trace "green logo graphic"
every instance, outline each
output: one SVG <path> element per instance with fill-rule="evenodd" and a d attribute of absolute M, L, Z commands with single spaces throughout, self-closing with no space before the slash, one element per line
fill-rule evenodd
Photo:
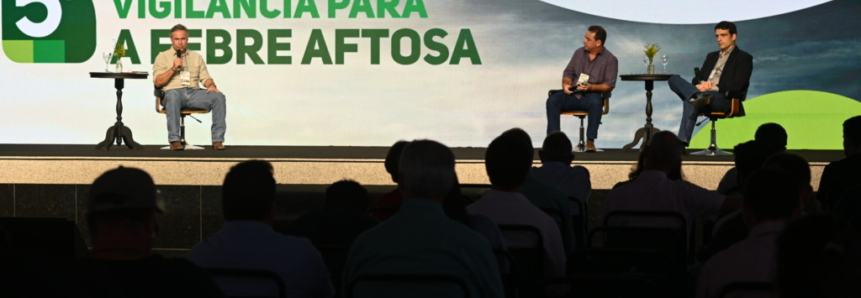
<path fill-rule="evenodd" d="M 95 53 L 96 41 L 96 18 L 94 6 L 92 0 L 2 0 L 2 44 L 5 54 L 10 60 L 20 63 L 79 63 L 87 60 Z"/>

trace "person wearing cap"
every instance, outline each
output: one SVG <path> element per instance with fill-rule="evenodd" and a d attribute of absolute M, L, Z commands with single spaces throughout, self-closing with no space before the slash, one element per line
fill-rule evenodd
<path fill-rule="evenodd" d="M 92 249 L 87 258 L 74 263 L 71 277 L 77 281 L 82 297 L 156 297 L 165 296 L 188 297 L 223 297 L 222 292 L 205 271 L 184 259 L 168 259 L 152 254 L 152 246 L 158 231 L 155 215 L 164 211 L 157 199 L 155 185 L 150 175 L 140 169 L 120 167 L 106 172 L 96 179 L 90 187 L 86 208 L 86 220 L 91 239 Z"/>

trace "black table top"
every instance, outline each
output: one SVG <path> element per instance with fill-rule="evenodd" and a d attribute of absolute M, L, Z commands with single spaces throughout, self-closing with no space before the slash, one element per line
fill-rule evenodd
<path fill-rule="evenodd" d="M 130 79 L 145 79 L 149 76 L 147 72 L 126 72 L 122 73 L 104 72 L 90 72 L 90 78 L 112 78 L 117 79 L 115 78 Z"/>
<path fill-rule="evenodd" d="M 678 74 L 630 74 L 626 75 L 620 75 L 621 81 L 666 81 L 672 76 Z"/>

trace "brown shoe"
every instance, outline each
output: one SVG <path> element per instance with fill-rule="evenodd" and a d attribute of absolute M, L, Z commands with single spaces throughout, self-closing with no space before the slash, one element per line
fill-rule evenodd
<path fill-rule="evenodd" d="M 593 140 L 587 140 L 586 147 L 586 152 L 596 152 L 596 148 Z"/>
<path fill-rule="evenodd" d="M 183 145 L 182 145 L 180 141 L 173 141 L 175 142 L 170 142 L 170 150 L 173 151 L 181 151 L 185 149 Z"/>
<path fill-rule="evenodd" d="M 222 142 L 213 142 L 212 145 L 213 150 L 224 150 L 226 149 Z"/>

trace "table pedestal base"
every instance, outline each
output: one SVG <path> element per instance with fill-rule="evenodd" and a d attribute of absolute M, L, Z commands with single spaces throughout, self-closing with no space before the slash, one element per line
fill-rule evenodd
<path fill-rule="evenodd" d="M 117 124 L 119 125 L 112 126 L 107 129 L 106 136 L 105 140 L 96 145 L 96 149 L 102 149 L 103 146 L 105 151 L 106 151 L 116 143 L 117 146 L 123 145 L 123 141 L 129 149 L 138 150 L 143 150 L 143 146 L 137 143 L 133 140 L 132 133 L 129 127 L 127 127 L 121 124 Z"/>
<path fill-rule="evenodd" d="M 642 138 L 643 140 L 643 146 L 639 147 L 642 148 L 649 143 L 648 142 L 655 133 L 660 132 L 660 129 L 650 126 L 652 125 L 647 125 L 646 127 L 640 128 L 636 131 L 634 139 L 632 142 L 624 146 L 622 152 L 626 152 L 630 149 L 635 146 L 639 143 Z"/>

